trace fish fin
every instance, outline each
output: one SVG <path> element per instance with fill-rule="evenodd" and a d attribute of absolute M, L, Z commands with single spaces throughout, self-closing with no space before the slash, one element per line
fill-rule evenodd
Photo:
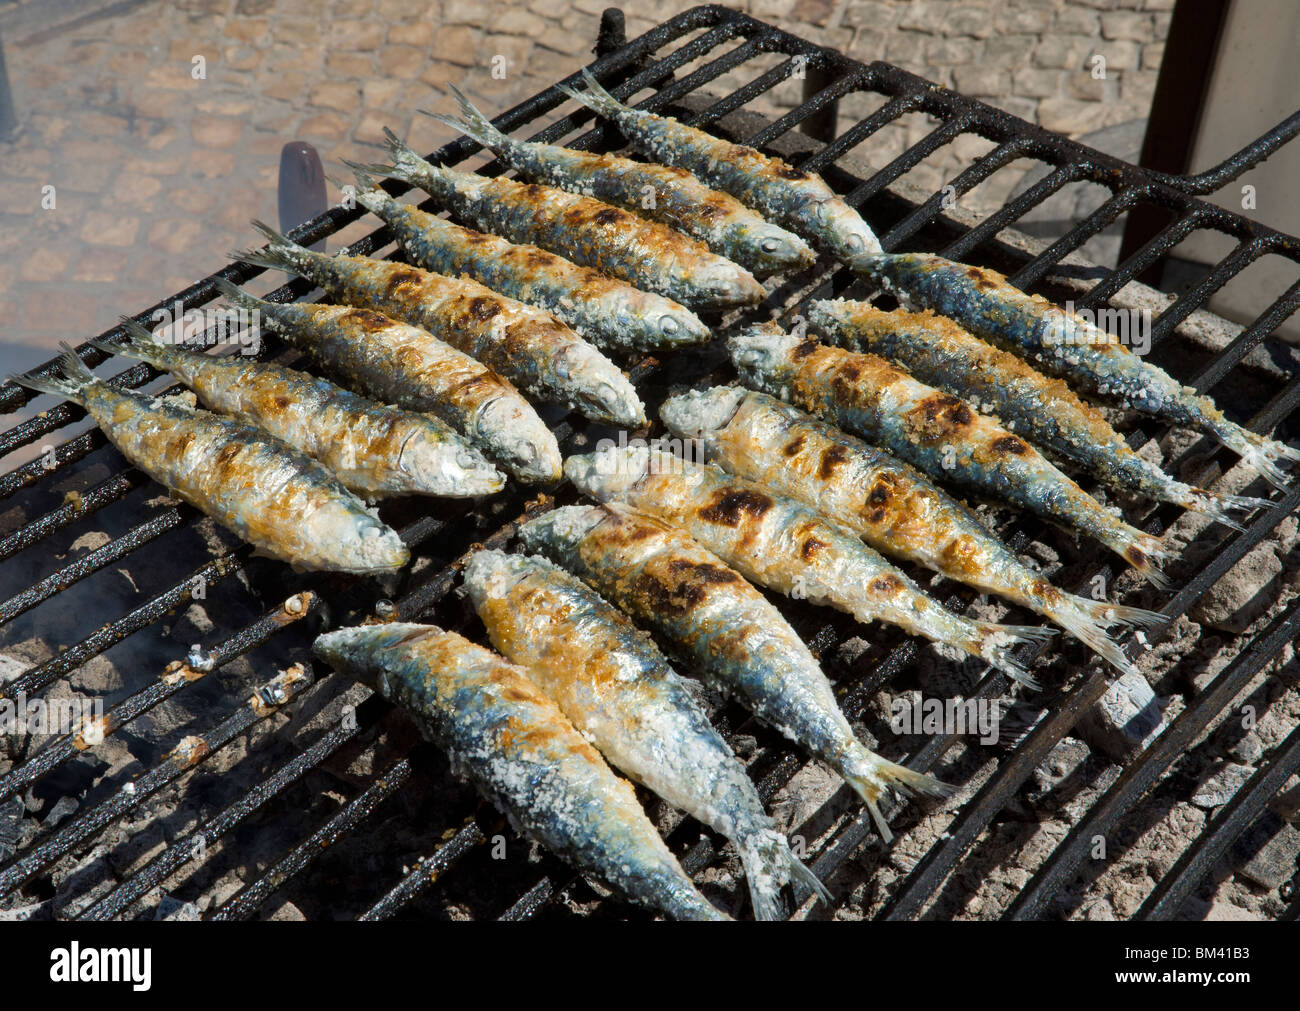
<path fill-rule="evenodd" d="M 252 310 L 258 310 L 269 304 L 264 300 L 255 296 L 223 277 L 215 277 L 213 283 L 218 290 L 227 300 L 240 307 Z"/>
<path fill-rule="evenodd" d="M 466 135 L 484 147 L 496 151 L 510 143 L 510 138 L 498 128 L 478 109 L 474 106 L 462 92 L 449 82 L 446 86 L 458 103 L 463 118 L 459 119 L 449 115 L 423 110 L 418 111 Z"/>
<path fill-rule="evenodd" d="M 1215 425 L 1213 430 L 1216 437 L 1227 447 L 1240 455 L 1242 459 L 1278 488 L 1289 491 L 1291 477 L 1277 465 L 1279 460 L 1295 461 L 1300 460 L 1300 451 L 1278 441 L 1226 421 L 1222 423 Z"/>
<path fill-rule="evenodd" d="M 878 801 L 884 790 L 891 790 L 903 796 L 917 793 L 943 799 L 955 792 L 955 788 L 927 774 L 918 772 L 884 759 L 857 743 L 855 748 L 843 759 L 838 769 L 845 780 L 861 797 L 885 842 L 892 842 L 892 835 L 879 810 Z"/>
<path fill-rule="evenodd" d="M 586 89 L 584 93 L 568 86 L 559 84 L 555 86 L 560 92 L 606 118 L 612 118 L 621 112 L 626 111 L 628 107 L 613 97 L 585 67 L 582 72 Z"/>
<path fill-rule="evenodd" d="M 1023 662 L 1010 654 L 1013 649 L 1026 642 L 1043 642 L 1057 635 L 1057 630 L 1043 626 L 1006 625 L 990 622 L 976 622 L 982 635 L 975 645 L 979 656 L 1020 683 L 1033 690 L 1039 690 L 1041 685 L 1028 671 Z"/>
<path fill-rule="evenodd" d="M 254 219 L 251 224 L 268 239 L 268 246 L 264 249 L 252 249 L 231 253 L 231 258 L 237 261 L 296 274 L 300 273 L 299 268 L 305 256 L 317 255 L 288 239 L 265 223 Z"/>
<path fill-rule="evenodd" d="M 1064 594 L 1062 603 L 1046 610 L 1047 614 L 1070 634 L 1121 672 L 1126 674 L 1135 672 L 1136 668 L 1121 646 L 1107 630 L 1114 624 L 1151 626 L 1165 620 L 1164 616 L 1152 611 Z"/>
<path fill-rule="evenodd" d="M 1169 618 L 1161 612 L 1127 605 L 1115 604 L 1102 601 L 1086 601 L 1082 601 L 1096 609 L 1092 613 L 1099 619 L 1104 619 L 1108 625 L 1117 624 L 1134 627 L 1149 628 L 1156 627 L 1168 622 Z"/>
<path fill-rule="evenodd" d="M 1145 534 L 1139 548 L 1143 551 L 1144 559 L 1142 564 L 1138 564 L 1129 559 L 1130 563 L 1152 585 L 1164 592 L 1172 592 L 1174 583 L 1161 571 L 1160 565 L 1172 560 L 1176 557 L 1160 538 Z"/>
<path fill-rule="evenodd" d="M 413 185 L 422 186 L 427 175 L 437 176 L 443 170 L 427 161 L 401 139 L 390 129 L 385 126 L 384 131 L 385 141 L 392 159 L 392 164 L 381 169 L 373 166 L 373 169 Z"/>
<path fill-rule="evenodd" d="M 1244 526 L 1232 513 L 1247 515 L 1259 509 L 1271 507 L 1272 503 L 1267 499 L 1218 493 L 1202 489 L 1183 486 L 1180 505 L 1189 510 L 1209 517 L 1221 524 L 1239 532 L 1245 530 Z"/>
<path fill-rule="evenodd" d="M 67 342 L 59 342 L 64 353 L 59 356 L 57 368 L 46 375 L 38 375 L 34 373 L 22 373 L 9 376 L 9 381 L 37 392 L 60 396 L 79 404 L 84 404 L 83 388 L 101 381 L 91 371 Z"/>
<path fill-rule="evenodd" d="M 155 367 L 164 368 L 166 361 L 170 358 L 168 346 L 158 339 L 152 332 L 136 321 L 126 316 L 120 316 L 119 319 L 128 336 L 128 340 L 121 343 L 113 343 L 105 341 L 91 341 L 92 345 L 104 352 L 147 362 Z"/>
<path fill-rule="evenodd" d="M 777 920 L 784 919 L 780 891 L 790 876 L 789 860 L 793 859 L 785 839 L 769 828 L 734 840 L 743 866 L 756 920 Z"/>
<path fill-rule="evenodd" d="M 820 878 L 791 852 L 788 858 L 789 869 L 792 880 L 805 886 L 821 901 L 827 904 L 832 903 L 833 897 Z"/>

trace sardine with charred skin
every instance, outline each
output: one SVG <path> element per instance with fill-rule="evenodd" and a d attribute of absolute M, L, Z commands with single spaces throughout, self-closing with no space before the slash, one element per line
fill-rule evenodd
<path fill-rule="evenodd" d="M 632 144 L 663 164 L 681 167 L 813 242 L 827 252 L 842 259 L 882 252 L 878 239 L 860 215 L 817 176 L 747 146 L 729 142 L 670 118 L 627 106 L 608 93 L 588 70 L 582 71 L 587 90 L 581 92 L 559 85 L 557 90 L 615 123 Z"/>
<path fill-rule="evenodd" d="M 285 561 L 299 569 L 371 574 L 395 571 L 407 563 L 410 554 L 397 533 L 378 519 L 322 465 L 249 423 L 121 389 L 95 376 L 66 343 L 60 374 L 12 376 L 19 385 L 66 398 L 84 407 L 114 445 L 135 466 L 267 556 Z"/>
<path fill-rule="evenodd" d="M 1054 634 L 1054 630 L 975 621 L 950 611 L 919 588 L 912 580 L 855 536 L 806 505 L 729 474 L 710 464 L 697 464 L 645 446 L 629 446 L 566 459 L 564 472 L 577 488 L 601 501 L 615 500 L 674 523 L 753 582 L 773 590 L 850 613 L 861 622 L 883 621 L 982 659 L 1031 687 L 1038 686 L 1011 652 L 1018 645 Z"/>
<path fill-rule="evenodd" d="M 178 344 L 156 341 L 147 329 L 126 318 L 123 322 L 132 340 L 124 344 L 93 342 L 100 350 L 148 362 L 191 387 L 205 406 L 252 422 L 280 440 L 326 465 L 350 490 L 369 497 L 419 493 L 443 497 L 473 497 L 494 493 L 504 487 L 504 478 L 475 448 L 432 415 L 407 411 L 371 401 L 319 377 L 272 363 L 251 361 L 239 356 L 213 356 Z"/>
<path fill-rule="evenodd" d="M 1277 464 L 1282 461 L 1300 461 L 1300 450 L 1229 421 L 1211 399 L 1180 383 L 1159 367 L 1143 359 L 1115 336 L 1076 313 L 1066 312 L 1046 299 L 1022 292 L 997 271 L 957 263 L 932 254 L 907 253 L 864 256 L 853 261 L 854 270 L 904 296 L 908 301 L 945 315 L 975 334 L 1019 355 L 1032 355 L 1045 369 L 1079 384 L 1081 389 L 1119 400 L 1138 411 L 1215 437 L 1278 487 L 1288 488 L 1288 477 Z"/>
<path fill-rule="evenodd" d="M 545 482 L 560 478 L 561 457 L 555 437 L 529 403 L 510 382 L 487 366 L 420 328 L 369 309 L 309 302 L 274 303 L 256 297 L 218 277 L 216 285 L 233 304 L 256 315 L 262 326 L 270 329 L 346 384 L 373 398 L 441 418 L 520 481 Z"/>
<path fill-rule="evenodd" d="M 801 238 L 770 222 L 727 193 L 710 188 L 685 169 L 558 146 L 514 139 L 500 131 L 452 85 L 447 85 L 459 103 L 463 119 L 432 113 L 425 114 L 461 131 L 491 150 L 526 179 L 593 197 L 663 223 L 708 245 L 712 250 L 761 276 L 810 267 L 816 257 Z"/>
<path fill-rule="evenodd" d="M 609 601 L 663 637 L 706 680 L 750 709 L 754 714 L 836 770 L 862 798 L 883 838 L 892 838 L 877 803 L 888 790 L 945 796 L 952 791 L 934 778 L 880 758 L 858 741 L 837 703 L 830 683 L 801 639 L 780 614 L 753 586 L 681 529 L 617 503 L 603 505 L 561 507 L 527 522 L 518 531 L 527 549 L 543 553 L 579 577 Z"/>
<path fill-rule="evenodd" d="M 573 407 L 593 420 L 631 427 L 645 424 L 644 407 L 625 373 L 553 315 L 499 294 L 468 278 L 451 278 L 400 263 L 343 255 L 329 256 L 295 244 L 260 222 L 253 223 L 269 240 L 268 248 L 233 254 L 235 260 L 302 275 L 348 304 L 374 309 L 423 328 L 498 372 L 524 391 L 540 399 Z"/>
<path fill-rule="evenodd" d="M 1115 489 L 1138 492 L 1157 501 L 1167 501 L 1207 515 L 1236 530 L 1244 529 L 1230 514 L 1268 506 L 1267 500 L 1209 492 L 1180 483 L 1134 452 L 1097 409 L 1079 399 L 1062 381 L 1041 375 L 1022 359 L 977 338 L 952 321 L 931 312 L 883 311 L 867 303 L 841 299 L 812 302 L 808 315 L 809 323 L 833 342 L 854 351 L 872 353 L 892 361 L 922 381 L 990 409 L 1006 427 L 1060 457 L 1083 467 Z"/>
<path fill-rule="evenodd" d="M 702 439 L 706 457 L 731 473 L 798 500 L 851 530 L 881 552 L 921 564 L 951 578 L 1026 606 L 1054 621 L 1126 674 L 1137 670 L 1106 630 L 1116 624 L 1152 627 L 1168 619 L 1156 612 L 1066 593 L 1025 565 L 966 506 L 913 467 L 817 418 L 764 393 L 725 386 L 670 397 L 662 406 L 659 414 L 672 433 L 683 439 Z"/>
<path fill-rule="evenodd" d="M 780 918 L 779 889 L 793 877 L 828 898 L 817 878 L 793 855 L 785 838 L 776 831 L 743 767 L 649 637 L 585 584 L 543 558 L 483 550 L 471 556 L 464 569 L 465 586 L 493 644 L 505 657 L 527 669 L 529 676 L 616 768 L 733 841 L 741 854 L 757 919 Z"/>
<path fill-rule="evenodd" d="M 745 384 L 782 397 L 891 452 L 939 480 L 954 481 L 983 494 L 1011 502 L 1055 522 L 1074 527 L 1105 544 L 1156 586 L 1167 590 L 1169 583 L 1157 566 L 1171 554 L 1161 539 L 1131 527 L 1104 507 L 1021 438 L 971 408 L 965 401 L 919 382 L 889 362 L 874 355 L 854 353 L 784 333 L 777 324 L 763 324 L 742 330 L 729 341 L 729 352 Z"/>
<path fill-rule="evenodd" d="M 417 266 L 450 276 L 468 276 L 509 297 L 546 309 L 602 348 L 615 351 L 654 350 L 706 343 L 712 334 L 691 310 L 661 295 L 640 290 L 629 283 L 572 262 L 537 247 L 512 243 L 502 238 L 465 228 L 395 199 L 358 169 L 357 201 L 388 223 L 397 241 Z"/>
<path fill-rule="evenodd" d="M 584 873 L 595 873 L 628 898 L 680 920 L 728 920 L 699 893 L 649 821 L 630 784 L 614 775 L 601 757 L 521 668 L 456 634 L 429 625 L 391 623 L 340 629 L 317 637 L 312 652 L 337 670 L 369 684 L 409 713 L 424 734 L 447 751 L 454 769 L 472 782 L 503 811 L 517 830 L 551 849 Z"/>
<path fill-rule="evenodd" d="M 430 164 L 389 131 L 387 135 L 393 164 L 362 166 L 368 171 L 391 176 L 424 189 L 462 221 L 483 232 L 493 233 L 516 243 L 532 244 L 678 302 L 694 310 L 722 310 L 759 303 L 765 290 L 746 269 L 710 251 L 704 244 L 663 225 L 600 201 L 541 184 L 527 184 L 501 176 L 491 178 Z"/>

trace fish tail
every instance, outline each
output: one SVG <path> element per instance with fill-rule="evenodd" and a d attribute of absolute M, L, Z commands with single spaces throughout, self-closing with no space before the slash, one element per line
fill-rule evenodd
<path fill-rule="evenodd" d="M 1222 417 L 1206 416 L 1204 412 L 1199 412 L 1200 427 L 1204 430 L 1208 429 L 1215 437 L 1278 488 L 1288 491 L 1290 478 L 1278 465 L 1279 461 L 1300 461 L 1300 451 L 1272 438 L 1253 432 Z"/>
<path fill-rule="evenodd" d="M 130 338 L 122 343 L 113 343 L 105 341 L 91 341 L 92 345 L 105 352 L 143 361 L 158 368 L 165 368 L 168 363 L 174 359 L 174 353 L 171 347 L 157 338 L 153 333 L 130 317 L 122 316 L 119 320 Z"/>
<path fill-rule="evenodd" d="M 214 284 L 224 297 L 234 305 L 253 311 L 261 311 L 271 304 L 264 300 L 255 296 L 223 277 L 215 277 Z"/>
<path fill-rule="evenodd" d="M 585 67 L 582 72 L 585 85 L 587 89 L 584 93 L 565 85 L 556 85 L 557 90 L 595 112 L 607 118 L 612 118 L 627 110 L 627 106 L 615 99 L 596 79 Z"/>
<path fill-rule="evenodd" d="M 830 904 L 833 900 L 830 892 L 814 872 L 790 852 L 788 859 L 789 870 L 792 880 L 806 887 L 824 903 Z"/>
<path fill-rule="evenodd" d="M 1237 513 L 1245 516 L 1259 509 L 1268 507 L 1272 504 L 1267 499 L 1218 493 L 1188 486 L 1182 486 L 1179 504 L 1192 511 L 1209 517 L 1225 526 L 1240 532 L 1246 528 L 1233 514 Z"/>
<path fill-rule="evenodd" d="M 377 165 L 365 166 L 369 171 L 389 176 L 433 192 L 430 188 L 446 177 L 447 169 L 432 165 L 404 142 L 391 129 L 384 127 L 385 140 L 392 159 L 391 165 Z M 448 180 L 447 185 L 452 186 Z"/>
<path fill-rule="evenodd" d="M 344 159 L 342 163 L 352 170 L 356 184 L 356 200 L 364 207 L 382 217 L 383 211 L 395 203 L 394 198 L 383 190 L 376 178 L 376 174 L 383 174 L 384 166 L 372 166 Z M 340 191 L 344 186 L 340 182 L 331 180 Z"/>
<path fill-rule="evenodd" d="M 829 903 L 832 897 L 817 876 L 798 859 L 791 850 L 788 841 L 779 833 L 771 829 L 765 829 L 737 839 L 736 843 L 745 873 L 756 920 L 776 920 L 784 917 L 780 899 L 780 889 L 787 881 L 794 880 L 810 889 L 820 900 Z"/>
<path fill-rule="evenodd" d="M 84 389 L 99 381 L 67 342 L 59 342 L 64 353 L 58 358 L 58 370 L 46 375 L 27 373 L 11 375 L 8 380 L 34 391 L 63 397 L 79 404 L 85 404 Z"/>
<path fill-rule="evenodd" d="M 1105 619 L 1107 623 L 1139 628 L 1153 628 L 1167 623 L 1170 619 L 1161 612 L 1133 606 L 1093 601 L 1085 601 L 1095 608 L 1094 616 Z"/>
<path fill-rule="evenodd" d="M 1165 619 L 1156 612 L 1065 594 L 1060 602 L 1043 609 L 1045 613 L 1071 635 L 1122 673 L 1134 673 L 1136 668 L 1117 641 L 1108 632 L 1109 627 L 1116 624 L 1137 625 L 1151 625 Z"/>
<path fill-rule="evenodd" d="M 1024 663 L 1012 655 L 1012 651 L 1023 643 L 1046 641 L 1057 634 L 1056 630 L 1043 626 L 1006 625 L 990 622 L 974 622 L 978 629 L 978 635 L 972 644 L 974 653 L 1028 688 L 1038 690 L 1042 686 L 1029 673 Z"/>
<path fill-rule="evenodd" d="M 314 257 L 322 255 L 305 248 L 290 240 L 266 224 L 258 220 L 253 220 L 252 225 L 268 239 L 268 246 L 264 249 L 252 249 L 240 251 L 231 254 L 231 258 L 237 261 L 300 275 L 302 267 Z"/>
<path fill-rule="evenodd" d="M 423 114 L 432 118 L 465 134 L 485 148 L 498 150 L 510 143 L 510 138 L 498 128 L 478 109 L 474 106 L 462 92 L 449 82 L 446 86 L 458 103 L 463 118 L 459 119 L 444 114 L 419 110 Z"/>
<path fill-rule="evenodd" d="M 1131 565 L 1152 585 L 1166 593 L 1173 589 L 1172 581 L 1161 571 L 1161 565 L 1174 559 L 1175 555 L 1158 536 L 1136 532 L 1130 538 L 1129 549 L 1135 548 L 1141 554 L 1135 557 L 1129 550 L 1120 552 Z"/>
<path fill-rule="evenodd" d="M 878 803 L 882 794 L 889 790 L 904 796 L 915 793 L 942 798 L 952 794 L 956 789 L 927 774 L 918 772 L 882 758 L 855 741 L 854 746 L 839 764 L 839 770 L 844 779 L 858 794 L 867 807 L 872 819 L 885 842 L 892 842 L 892 834 L 879 809 Z"/>

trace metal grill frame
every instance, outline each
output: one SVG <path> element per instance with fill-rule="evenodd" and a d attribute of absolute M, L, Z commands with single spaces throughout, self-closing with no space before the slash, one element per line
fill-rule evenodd
<path fill-rule="evenodd" d="M 941 191 L 908 211 L 880 236 L 886 249 L 898 249 L 926 228 L 958 233 L 938 251 L 957 260 L 1008 256 L 997 235 L 1067 183 L 1088 180 L 1108 188 L 1113 196 L 1082 222 L 1012 272 L 1011 281 L 1026 289 L 1044 283 L 1081 244 L 1131 208 L 1147 202 L 1172 212 L 1173 221 L 1078 300 L 1081 308 L 1096 308 L 1162 258 L 1194 228 L 1212 228 L 1235 238 L 1238 246 L 1157 318 L 1151 339 L 1157 345 L 1223 285 L 1261 255 L 1278 254 L 1300 263 L 1297 239 L 1200 200 L 1300 134 L 1300 112 L 1216 167 L 1192 177 L 1146 172 L 881 62 L 867 66 L 727 8 L 706 5 L 685 12 L 629 43 L 623 39 L 621 13 L 607 10 L 592 72 L 619 96 L 655 89 L 642 108 L 677 107 L 698 89 L 759 54 L 784 54 L 787 60 L 689 118 L 707 128 L 790 76 L 803 63 L 806 101 L 746 141 L 764 147 L 795 128 L 824 139 L 827 144 L 798 164 L 839 184 L 855 207 L 895 199 L 886 188 L 960 133 L 975 132 L 997 145 L 950 182 L 962 195 L 1017 158 L 1031 156 L 1055 168 L 974 228 L 962 230 L 946 216 Z M 1299 600 L 1253 639 L 1213 683 L 1122 775 L 1047 859 L 1008 911 L 1008 918 L 1041 917 L 1086 856 L 1086 840 L 1113 827 L 1267 662 L 1300 632 Z M 969 848 L 1054 746 L 1104 692 L 1109 682 L 1096 668 L 1064 689 L 1053 710 L 1002 761 L 986 785 L 956 811 L 945 838 L 905 877 L 880 915 L 887 920 L 918 917 Z M 191 738 L 139 780 L 141 798 L 114 798 L 81 813 L 0 869 L 0 900 L 275 708 L 253 698 L 197 744 Z M 1148 899 L 1138 918 L 1173 918 L 1212 864 L 1300 765 L 1300 738 L 1297 730 L 1210 823 Z M 209 918 L 246 919 L 330 845 L 353 832 L 413 774 L 410 756 L 398 761 Z M 261 644 L 322 606 L 321 581 L 305 578 L 299 596 L 215 647 L 201 669 L 183 663 L 106 713 L 104 731 L 113 732 L 207 673 Z M 189 599 L 196 575 L 213 584 L 238 570 L 248 551 L 236 548 L 9 684 L 7 692 L 33 694 Z M 0 624 L 198 516 L 185 505 L 165 508 L 118 539 L 0 604 Z M 351 739 L 372 729 L 387 704 L 373 698 L 355 730 L 333 729 L 198 829 L 206 840 L 219 839 Z M 1183 585 L 1162 610 L 1171 624 L 1300 504 L 1299 487 L 1224 541 L 1218 554 Z M 363 914 L 363 920 L 395 916 L 486 837 L 472 814 Z M 148 479 L 125 468 L 95 488 L 0 539 L 0 558 L 8 558 L 123 497 Z M 866 180 L 848 178 L 836 163 L 887 123 L 914 111 L 936 117 L 940 127 Z M 1188 381 L 1208 392 L 1300 305 L 1299 281 Z M 177 844 L 81 913 L 90 920 L 121 915 L 186 859 Z M 876 691 L 916 654 L 906 639 L 880 660 L 837 685 L 847 716 L 860 717 Z M 70 467 L 107 441 L 97 429 L 60 443 L 52 472 L 36 460 L 0 476 L 0 500 Z M 56 741 L 0 779 L 0 801 L 14 796 L 87 747 L 79 737 Z M 391 614 L 409 620 L 428 614 L 447 598 L 458 578 L 456 563 L 441 568 L 393 603 Z M 573 885 L 575 877 L 555 861 L 546 875 L 503 911 L 505 920 L 533 917 Z M 61 404 L 0 434 L 0 457 L 83 417 L 78 407 Z M 135 317 L 145 323 L 159 307 L 199 308 L 217 297 L 215 277 L 242 284 L 263 270 L 232 264 Z M 856 850 L 872 829 L 865 814 L 844 820 L 812 862 L 825 878 Z M 789 748 L 760 750 L 759 792 L 768 801 L 806 762 Z M 1300 406 L 1300 359 L 1292 355 L 1291 379 L 1250 423 L 1268 431 Z M 836 104 L 852 91 L 880 92 L 887 104 L 833 138 Z M 440 518 L 424 517 L 401 530 L 413 550 L 469 516 L 471 506 L 450 502 Z M 566 99 L 552 87 L 495 119 L 508 133 L 552 111 Z M 366 212 L 334 208 L 290 233 L 307 246 L 331 236 Z M 717 841 L 706 833 L 683 853 L 680 832 L 670 836 L 688 872 L 697 872 L 714 859 Z M 333 613 L 368 613 L 375 605 L 373 587 L 358 584 L 328 601 Z M 934 737 L 907 764 L 929 770 L 958 740 Z M 556 141 L 592 118 L 582 110 L 535 134 L 535 139 Z M 463 137 L 429 156 L 454 165 L 480 149 Z M 498 500 L 508 516 L 541 509 L 514 486 Z M 346 248 L 350 254 L 373 254 L 392 240 L 381 227 Z M 9 383 L 0 388 L 0 411 L 17 411 L 31 395 Z M 976 686 L 974 697 L 996 698 L 1008 685 L 994 670 Z M 134 388 L 159 374 L 137 363 L 114 380 Z M 611 130 L 599 125 L 570 144 L 591 149 L 609 143 Z M 734 40 L 741 45 L 676 79 L 678 70 Z M 310 286 L 295 280 L 267 296 L 279 301 L 301 298 Z M 582 419 L 570 417 L 555 427 L 562 446 L 583 429 Z M 660 364 L 650 356 L 631 365 L 634 381 L 655 375 Z M 1178 511 L 1169 506 L 1153 511 L 1146 527 L 1158 533 Z M 828 649 L 842 634 L 832 623 L 813 635 L 813 645 Z M 1023 548 L 1037 528 L 1026 522 L 1009 538 L 1012 549 Z M 485 541 L 490 546 L 507 546 L 516 525 L 509 522 Z M 842 268 L 823 282 L 840 291 L 854 279 Z M 108 357 L 86 344 L 77 350 L 92 367 Z M 1130 437 L 1136 446 L 1160 427 L 1149 423 Z M 653 55 L 696 30 L 703 33 L 660 57 Z M 125 332 L 115 326 L 97 339 L 119 341 Z M 968 605 L 969 595 L 953 594 L 949 606 Z M 263 355 L 279 353 L 279 343 L 267 340 Z M 410 188 L 390 181 L 395 196 Z M 1202 476 L 1217 476 L 1217 461 Z"/>

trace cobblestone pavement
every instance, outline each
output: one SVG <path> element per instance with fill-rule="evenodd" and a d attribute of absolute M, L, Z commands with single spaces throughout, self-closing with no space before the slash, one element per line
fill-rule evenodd
<path fill-rule="evenodd" d="M 517 4 L 463 0 L 155 0 L 110 4 L 108 16 L 94 17 L 96 4 L 59 0 L 48 7 L 65 22 L 33 28 L 31 4 L 2 0 L 0 21 L 13 12 L 27 15 L 3 41 L 20 124 L 0 153 L 0 373 L 37 364 L 60 339 L 83 339 L 223 265 L 227 251 L 253 242 L 249 218 L 276 220 L 275 190 L 281 146 L 297 138 L 317 146 L 328 172 L 338 172 L 341 157 L 373 160 L 385 124 L 427 150 L 450 138 L 450 131 L 415 113 L 420 108 L 447 108 L 442 85 L 455 82 L 494 114 L 588 62 L 604 0 L 533 0 Z M 749 12 L 863 60 L 884 59 L 1074 136 L 1146 118 L 1173 0 L 752 0 Z M 936 188 L 990 145 L 977 138 L 961 138 L 916 169 L 912 179 Z M 881 166 L 930 129 L 924 116 L 911 116 L 876 135 L 866 155 Z M 634 0 L 625 6 L 630 37 L 692 5 L 684 0 Z M 1014 168 L 995 175 L 973 198 L 999 202 L 1021 176 Z M 797 83 L 787 82 L 752 105 L 766 113 L 797 102 Z M 857 94 L 843 102 L 841 123 L 865 114 L 880 100 Z M 718 83 L 730 88 L 768 68 L 766 63 Z M 506 60 L 505 79 L 493 79 L 489 66 L 498 55 Z M 1097 56 L 1104 58 L 1105 77 L 1094 76 Z"/>

